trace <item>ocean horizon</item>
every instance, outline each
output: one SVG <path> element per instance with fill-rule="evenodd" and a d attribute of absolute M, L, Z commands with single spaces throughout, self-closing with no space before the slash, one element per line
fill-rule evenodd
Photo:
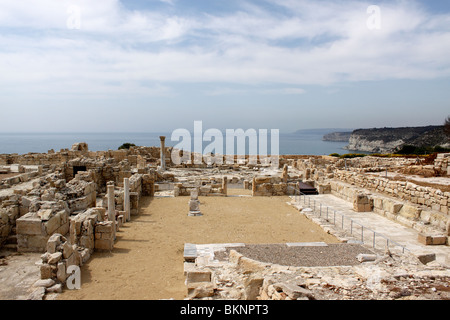
<path fill-rule="evenodd" d="M 171 140 L 172 132 L 126 133 L 106 133 L 0 133 L 0 154 L 13 154 L 46 153 L 52 149 L 57 152 L 63 149 L 70 149 L 74 143 L 83 142 L 87 143 L 90 151 L 98 151 L 117 150 L 123 143 L 132 143 L 138 146 L 144 146 L 149 147 L 153 146 L 160 147 L 160 141 L 159 136 L 166 136 L 166 147 L 175 147 L 180 142 Z M 343 148 L 349 144 L 346 142 L 331 142 L 322 140 L 324 135 L 331 132 L 332 129 L 313 129 L 300 132 L 279 134 L 279 149 L 280 155 L 328 155 L 334 153 L 349 153 Z M 270 155 L 270 131 L 268 137 L 269 142 L 268 149 Z M 210 144 L 210 142 L 203 142 L 203 148 Z M 246 145 L 248 153 L 248 141 Z"/>

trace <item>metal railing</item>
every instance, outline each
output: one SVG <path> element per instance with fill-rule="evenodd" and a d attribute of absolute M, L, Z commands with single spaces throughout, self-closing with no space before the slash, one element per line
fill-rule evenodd
<path fill-rule="evenodd" d="M 309 196 L 300 192 L 299 195 L 294 195 L 295 202 L 300 206 L 303 200 L 303 205 L 306 206 L 312 210 L 311 214 L 327 223 L 329 223 L 345 232 L 349 232 L 351 236 L 352 236 L 363 244 L 368 245 L 375 249 L 380 249 L 382 250 L 391 247 L 400 247 L 402 253 L 409 250 L 404 246 L 390 239 L 384 235 L 373 230 L 335 210 L 333 208 L 323 205 L 314 199 L 311 199 L 315 196 Z"/>

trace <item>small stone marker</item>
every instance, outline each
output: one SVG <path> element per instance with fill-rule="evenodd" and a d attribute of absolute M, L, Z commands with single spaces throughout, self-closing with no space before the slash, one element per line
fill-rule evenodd
<path fill-rule="evenodd" d="M 195 190 L 191 191 L 191 198 L 189 202 L 189 212 L 188 216 L 202 216 L 202 214 L 199 207 L 200 203 L 200 202 L 198 199 L 198 192 L 195 188 Z"/>

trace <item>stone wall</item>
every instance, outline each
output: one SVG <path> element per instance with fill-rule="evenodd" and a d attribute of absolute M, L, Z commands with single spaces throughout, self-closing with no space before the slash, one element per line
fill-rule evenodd
<path fill-rule="evenodd" d="M 17 244 L 17 248 L 18 252 L 44 252 L 46 248 L 49 237 L 55 233 L 66 234 L 69 230 L 69 210 L 66 203 L 62 201 L 55 203 L 39 203 L 39 210 L 28 213 L 16 220 Z"/>
<path fill-rule="evenodd" d="M 371 172 L 382 172 L 386 170 L 392 172 L 401 171 L 412 167 L 417 159 L 367 157 L 347 160 L 327 157 L 320 159 L 314 158 L 297 160 L 294 164 L 296 168 L 303 171 L 303 178 L 313 179 L 315 187 L 322 193 L 331 193 L 353 204 L 355 211 L 364 212 L 373 211 L 414 229 L 420 232 L 442 233 L 449 234 L 450 214 L 449 209 L 450 193 L 431 186 L 422 186 L 409 181 L 403 181 L 371 174 Z M 449 156 L 445 154 L 439 154 L 432 166 L 432 172 L 443 172 L 447 169 Z"/>
<path fill-rule="evenodd" d="M 19 216 L 19 207 L 17 199 L 16 201 L 12 201 L 13 203 L 4 207 L 0 207 L 0 247 L 6 242 L 12 230 L 16 224 L 16 220 Z M 7 200 L 10 201 L 12 200 Z"/>
<path fill-rule="evenodd" d="M 199 196 L 227 196 L 226 190 L 223 188 L 222 184 L 208 184 L 200 186 L 200 187 L 195 184 L 183 183 L 175 183 L 174 188 L 174 197 L 183 196 L 190 196 L 192 191 L 197 190 Z"/>
<path fill-rule="evenodd" d="M 450 197 L 450 192 L 443 192 L 436 188 L 420 186 L 411 182 L 392 180 L 376 176 L 366 175 L 353 172 L 349 172 L 341 170 L 337 170 L 334 174 L 334 178 L 340 181 L 348 183 L 366 189 L 381 193 L 420 205 L 426 206 L 427 208 L 447 214 L 449 213 Z"/>
<path fill-rule="evenodd" d="M 394 197 L 383 195 L 379 193 L 368 191 L 365 189 L 339 181 L 330 181 L 331 192 L 332 194 L 349 202 L 353 203 L 355 211 L 364 212 L 368 212 L 372 211 L 404 225 L 413 228 L 419 232 L 432 233 L 441 233 L 450 236 L 450 219 L 448 214 L 438 211 Z"/>
<path fill-rule="evenodd" d="M 43 170 L 42 166 L 37 166 L 37 168 L 35 169 L 26 168 L 20 165 L 18 165 L 18 175 L 0 180 L 0 189 L 6 189 L 18 184 L 29 181 L 30 180 L 43 174 Z M 1 171 L 4 173 L 10 173 L 12 172 L 10 167 L 8 166 L 4 166 Z"/>
<path fill-rule="evenodd" d="M 94 251 L 112 250 L 114 243 L 113 228 L 115 227 L 113 221 L 103 221 L 105 210 L 102 208 L 92 208 L 70 219 L 70 232 L 68 238 L 59 233 L 55 233 L 49 237 L 45 247 L 45 253 L 41 256 L 41 260 L 39 264 L 40 270 L 41 286 L 35 284 L 40 291 L 42 287 L 47 287 L 42 293 L 61 292 L 64 285 L 70 275 L 68 271 L 70 267 L 75 266 L 80 267 L 88 261 Z"/>
<path fill-rule="evenodd" d="M 73 145 L 71 149 L 62 149 L 56 153 L 54 150 L 49 150 L 48 153 L 30 153 L 21 155 L 17 154 L 0 154 L 0 165 L 20 164 L 21 165 L 62 165 L 72 160 L 84 158 L 89 158 L 98 161 L 106 159 L 111 159 L 114 163 L 118 163 L 124 160 L 128 160 L 131 165 L 135 166 L 139 163 L 146 165 L 148 163 L 156 163 L 160 157 L 160 147 L 132 147 L 127 150 L 87 151 L 88 146 L 82 143 L 78 143 Z M 166 149 L 167 159 L 170 159 L 170 150 Z"/>
<path fill-rule="evenodd" d="M 297 187 L 296 183 L 292 183 L 284 182 L 283 181 L 282 177 L 274 176 L 259 176 L 253 178 L 252 185 L 252 196 L 274 196 L 295 195 L 295 191 Z"/>
<path fill-rule="evenodd" d="M 439 171 L 440 172 L 445 173 L 445 174 L 450 176 L 450 153 L 446 153 L 444 154 L 438 154 L 437 157 L 434 162 L 434 169 Z"/>

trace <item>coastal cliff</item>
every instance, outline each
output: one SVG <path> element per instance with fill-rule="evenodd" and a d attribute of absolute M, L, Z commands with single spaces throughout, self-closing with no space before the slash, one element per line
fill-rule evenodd
<path fill-rule="evenodd" d="M 378 153 L 388 153 L 393 152 L 402 146 L 409 145 L 419 147 L 433 147 L 438 146 L 446 148 L 450 148 L 450 142 L 444 131 L 444 126 L 427 126 L 425 127 L 384 128 L 366 129 L 359 129 L 352 132 L 349 141 L 349 145 L 345 149 L 354 151 L 358 151 Z"/>
<path fill-rule="evenodd" d="M 353 132 L 333 132 L 335 133 L 331 133 L 324 135 L 323 140 L 323 141 L 340 142 L 349 142 L 350 137 L 352 133 Z"/>

